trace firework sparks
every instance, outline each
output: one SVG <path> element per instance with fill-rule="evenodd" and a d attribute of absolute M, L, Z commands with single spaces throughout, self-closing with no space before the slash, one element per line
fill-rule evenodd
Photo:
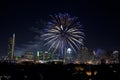
<path fill-rule="evenodd" d="M 47 27 L 47 29 L 45 29 L 45 32 L 41 37 L 44 39 L 45 43 L 44 45 L 48 47 L 48 51 L 51 51 L 55 53 L 55 52 L 59 52 L 60 54 L 65 55 L 65 53 L 67 49 L 67 48 L 71 48 L 74 52 L 77 52 L 80 48 L 81 45 L 83 45 L 84 33 L 83 34 L 82 29 L 80 23 L 81 22 L 79 22 L 77 17 L 73 17 L 71 18 L 69 14 L 59 14 L 57 15 L 51 15 L 51 19 L 52 18 L 50 22 L 48 22 Z"/>

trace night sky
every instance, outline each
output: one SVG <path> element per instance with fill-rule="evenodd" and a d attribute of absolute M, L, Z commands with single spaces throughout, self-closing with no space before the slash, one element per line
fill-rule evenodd
<path fill-rule="evenodd" d="M 94 0 L 96 1 L 90 0 L 46 0 L 22 0 L 18 0 L 14 1 L 10 0 L 4 0 L 4 2 L 0 1 L 0 54 L 4 54 L 7 53 L 8 38 L 14 33 L 16 34 L 16 47 L 18 47 L 23 44 L 25 44 L 30 41 L 32 41 L 37 34 L 30 30 L 31 27 L 35 27 L 40 20 L 45 20 L 47 23 L 50 14 L 67 13 L 68 13 L 72 16 L 80 17 L 79 18 L 79 19 L 84 28 L 84 30 L 86 37 L 85 42 L 85 46 L 89 48 L 90 49 L 94 49 L 101 48 L 107 50 L 111 50 L 120 49 L 120 7 L 119 2 L 116 1 L 118 0 L 111 0 L 113 1 L 107 0 Z M 38 28 L 42 28 L 41 26 L 37 26 Z"/>

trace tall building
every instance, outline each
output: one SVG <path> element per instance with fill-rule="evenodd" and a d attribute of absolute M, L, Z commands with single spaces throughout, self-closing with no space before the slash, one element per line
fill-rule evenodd
<path fill-rule="evenodd" d="M 14 53 L 15 41 L 15 32 L 12 37 L 9 38 L 8 45 L 8 58 L 11 60 L 15 59 L 14 58 Z"/>

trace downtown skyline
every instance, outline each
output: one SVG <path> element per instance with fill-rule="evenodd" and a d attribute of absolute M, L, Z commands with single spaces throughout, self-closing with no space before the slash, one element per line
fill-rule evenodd
<path fill-rule="evenodd" d="M 31 30 L 32 27 L 36 27 L 40 29 L 44 27 L 38 24 L 40 24 L 40 20 L 47 22 L 49 21 L 49 15 L 53 14 L 64 13 L 68 13 L 72 16 L 74 16 L 78 17 L 84 29 L 85 37 L 85 46 L 91 49 L 95 49 L 100 48 L 108 50 L 111 50 L 120 49 L 120 42 L 119 34 L 120 36 L 119 25 L 120 27 L 119 18 L 120 18 L 119 11 L 119 6 L 117 2 L 113 1 L 91 1 L 91 2 L 86 0 L 82 1 L 83 0 L 73 1 L 66 0 L 64 1 L 60 1 L 54 0 L 56 1 L 50 1 L 47 0 L 43 1 L 10 1 L 2 2 L 1 0 L 0 11 L 1 9 L 0 18 L 0 54 L 7 53 L 8 44 L 8 40 L 12 35 L 14 33 L 16 34 L 16 38 L 15 47 L 21 47 L 21 45 L 27 45 L 29 41 L 34 41 L 35 36 L 38 35 L 38 34 Z"/>

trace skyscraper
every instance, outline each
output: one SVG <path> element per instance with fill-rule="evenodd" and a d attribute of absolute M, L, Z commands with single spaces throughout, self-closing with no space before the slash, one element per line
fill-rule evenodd
<path fill-rule="evenodd" d="M 14 53 L 15 41 L 15 33 L 13 33 L 13 36 L 9 38 L 8 45 L 8 58 L 12 60 L 14 59 Z"/>

